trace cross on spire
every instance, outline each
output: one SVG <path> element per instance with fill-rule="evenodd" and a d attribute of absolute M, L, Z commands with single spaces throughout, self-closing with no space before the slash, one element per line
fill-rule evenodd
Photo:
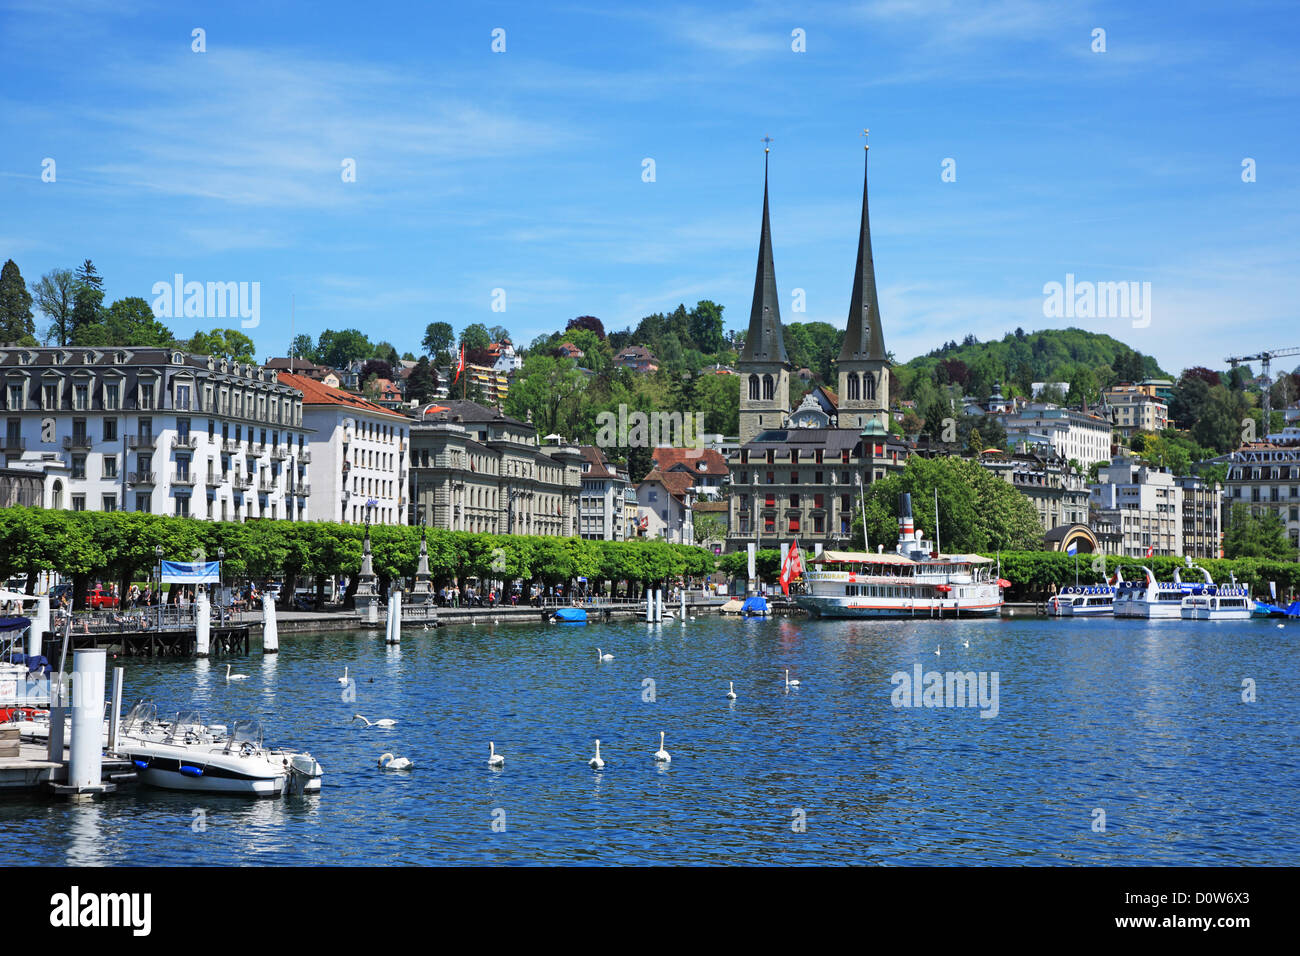
<path fill-rule="evenodd" d="M 869 129 L 864 129 L 861 135 L 864 140 L 864 149 L 869 149 L 867 142 L 869 131 Z"/>

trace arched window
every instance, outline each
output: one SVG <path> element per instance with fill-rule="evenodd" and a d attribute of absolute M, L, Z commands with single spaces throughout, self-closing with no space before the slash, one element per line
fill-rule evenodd
<path fill-rule="evenodd" d="M 876 397 L 876 388 L 875 377 L 869 373 L 864 375 L 866 399 L 870 401 L 874 401 Z"/>
<path fill-rule="evenodd" d="M 52 509 L 57 510 L 62 508 L 63 485 L 61 481 L 55 480 L 52 485 Z"/>
<path fill-rule="evenodd" d="M 763 400 L 770 400 L 774 398 L 774 382 L 771 375 L 765 375 L 763 378 Z"/>
<path fill-rule="evenodd" d="M 759 378 L 756 374 L 749 377 L 749 399 L 754 400 L 759 400 Z"/>
<path fill-rule="evenodd" d="M 857 373 L 849 372 L 847 378 L 847 400 L 858 400 L 860 397 L 860 392 L 859 379 Z"/>

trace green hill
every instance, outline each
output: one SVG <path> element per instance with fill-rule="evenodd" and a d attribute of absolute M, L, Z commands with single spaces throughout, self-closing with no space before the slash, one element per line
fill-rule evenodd
<path fill-rule="evenodd" d="M 1006 334 L 1001 340 L 980 342 L 971 334 L 959 344 L 954 341 L 893 369 L 906 396 L 910 397 L 915 387 L 925 380 L 938 385 L 956 384 L 969 394 L 987 398 L 996 383 L 1028 395 L 1031 382 L 1069 382 L 1078 373 L 1089 372 L 1097 387 L 1106 387 L 1118 381 L 1136 381 L 1146 378 L 1177 378 L 1162 370 L 1155 358 L 1140 353 L 1110 336 L 1073 328 L 1026 333 L 1021 329 Z"/>

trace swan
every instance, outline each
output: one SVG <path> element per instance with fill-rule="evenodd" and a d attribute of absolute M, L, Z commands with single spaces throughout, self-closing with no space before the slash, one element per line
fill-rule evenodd
<path fill-rule="evenodd" d="M 504 763 L 504 756 L 495 753 L 494 743 L 490 741 L 490 754 L 488 763 L 490 767 L 503 767 Z"/>
<path fill-rule="evenodd" d="M 344 675 L 338 678 L 337 681 L 339 683 L 345 685 L 349 682 L 349 675 L 348 666 L 345 665 Z"/>
<path fill-rule="evenodd" d="M 244 674 L 231 674 L 231 669 L 232 665 L 227 663 L 226 681 L 235 680 L 244 680 L 248 679 L 248 675 Z"/>
<path fill-rule="evenodd" d="M 600 743 L 599 739 L 595 739 L 595 756 L 588 761 L 590 767 L 597 770 L 602 770 L 606 763 L 600 758 Z"/>
<path fill-rule="evenodd" d="M 411 760 L 405 757 L 397 758 L 390 752 L 386 752 L 379 758 L 378 765 L 381 769 L 397 771 L 410 769 L 413 765 Z"/>
<path fill-rule="evenodd" d="M 664 732 L 661 731 L 661 735 L 660 748 L 654 755 L 655 760 L 659 762 L 671 762 L 671 757 L 668 752 L 664 749 Z"/>
<path fill-rule="evenodd" d="M 962 645 L 964 649 L 969 649 L 970 644 L 969 639 L 965 639 Z"/>
<path fill-rule="evenodd" d="M 788 668 L 785 672 L 785 681 L 787 687 L 797 687 L 800 685 L 800 681 L 798 679 L 790 680 L 789 675 L 789 671 Z"/>
<path fill-rule="evenodd" d="M 736 700 L 736 695 L 734 691 L 734 682 L 729 681 L 729 690 L 726 696 L 728 700 Z"/>
<path fill-rule="evenodd" d="M 495 625 L 499 624 L 499 618 L 495 617 L 492 619 L 492 623 Z"/>
<path fill-rule="evenodd" d="M 934 652 L 936 656 L 940 656 L 941 654 L 940 647 L 936 646 L 935 652 Z"/>
<path fill-rule="evenodd" d="M 614 659 L 613 654 L 602 654 L 601 648 L 597 648 L 598 657 L 598 661 L 610 661 Z"/>
<path fill-rule="evenodd" d="M 382 728 L 388 728 L 394 726 L 398 721 L 386 718 L 377 720 L 373 722 L 361 715 L 356 713 L 352 721 L 359 719 L 365 722 L 366 727 L 375 726 Z"/>

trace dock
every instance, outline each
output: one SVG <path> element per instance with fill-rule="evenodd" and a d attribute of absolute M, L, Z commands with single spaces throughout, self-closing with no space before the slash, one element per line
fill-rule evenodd
<path fill-rule="evenodd" d="M 47 744 L 21 740 L 18 746 L 18 754 L 13 756 L 0 756 L 0 794 L 9 793 L 39 791 L 54 794 L 57 788 L 67 784 L 70 758 L 69 751 L 65 748 L 63 761 L 50 761 Z M 129 760 L 107 756 L 103 757 L 102 770 L 104 779 L 114 784 L 134 783 L 136 770 Z"/>

